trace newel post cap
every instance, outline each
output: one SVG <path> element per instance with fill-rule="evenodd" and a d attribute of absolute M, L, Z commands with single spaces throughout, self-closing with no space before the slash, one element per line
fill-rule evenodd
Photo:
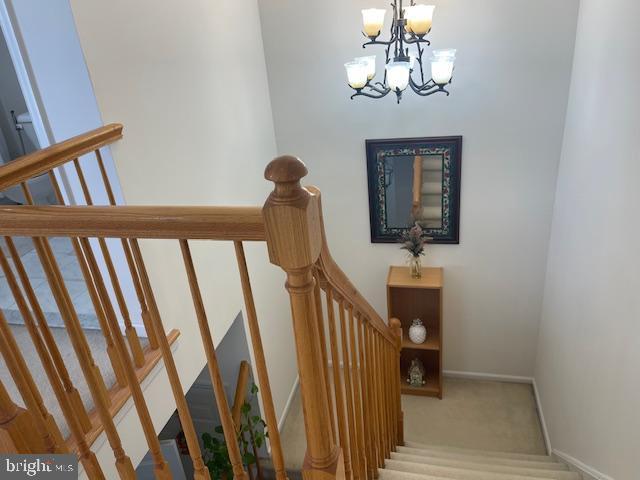
<path fill-rule="evenodd" d="M 277 184 L 280 183 L 289 183 L 298 182 L 309 173 L 306 166 L 297 156 L 285 155 L 276 158 L 269 163 L 265 169 L 264 175 L 265 179 L 269 180 Z"/>

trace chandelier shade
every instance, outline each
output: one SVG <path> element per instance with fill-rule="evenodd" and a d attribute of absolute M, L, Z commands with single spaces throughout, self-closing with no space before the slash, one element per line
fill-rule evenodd
<path fill-rule="evenodd" d="M 384 97 L 394 91 L 399 104 L 403 93 L 409 87 L 418 96 L 429 96 L 436 93 L 450 94 L 446 87 L 452 80 L 456 55 L 456 49 L 434 50 L 427 64 L 425 57 L 425 47 L 430 45 L 430 41 L 425 38 L 431 31 L 435 7 L 431 5 L 415 4 L 413 0 L 409 6 L 403 6 L 403 0 L 393 0 L 392 7 L 393 18 L 391 23 L 389 40 L 379 40 L 384 25 L 386 10 L 373 8 L 362 10 L 363 34 L 368 40 L 363 44 L 363 48 L 374 45 L 382 45 L 385 50 L 385 67 L 382 81 L 374 81 L 376 73 L 376 56 L 359 57 L 345 64 L 348 84 L 355 92 L 350 97 L 363 96 L 376 99 Z M 430 75 L 429 79 L 425 81 L 425 75 Z"/>

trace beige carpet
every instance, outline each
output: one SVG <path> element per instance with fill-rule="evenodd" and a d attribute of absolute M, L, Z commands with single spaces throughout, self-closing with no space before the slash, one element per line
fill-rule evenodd
<path fill-rule="evenodd" d="M 524 384 L 453 379 L 449 378 L 445 380 L 445 394 L 442 400 L 424 397 L 404 395 L 402 399 L 406 440 L 424 444 L 518 453 L 545 455 L 546 451 L 531 385 Z M 287 469 L 301 469 L 306 447 L 302 410 L 298 390 L 281 433 Z"/>
<path fill-rule="evenodd" d="M 49 411 L 56 420 L 62 433 L 65 437 L 69 434 L 69 430 L 50 383 L 43 368 L 27 330 L 25 326 L 11 325 L 11 329 L 18 346 L 30 368 L 31 373 Z M 51 330 L 68 370 L 71 379 L 78 390 L 87 410 L 91 410 L 94 404 L 83 374 L 67 333 L 63 328 L 52 327 Z M 96 364 L 100 370 L 108 388 L 115 384 L 115 376 L 110 364 L 103 335 L 99 330 L 84 330 L 85 335 Z M 20 405 L 24 405 L 22 399 L 0 354 L 0 379 L 8 391 L 14 402 Z M 141 338 L 143 349 L 146 345 L 146 339 Z"/>

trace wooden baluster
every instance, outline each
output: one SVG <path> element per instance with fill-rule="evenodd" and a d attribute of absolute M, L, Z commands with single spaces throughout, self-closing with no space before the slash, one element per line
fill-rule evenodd
<path fill-rule="evenodd" d="M 388 414 L 389 420 L 389 445 L 393 453 L 396 449 L 396 427 L 398 423 L 396 418 L 396 414 L 398 410 L 393 393 L 394 391 L 393 385 L 391 381 L 390 369 L 393 362 L 391 354 L 392 345 L 387 341 L 382 341 L 385 351 L 384 372 L 387 380 L 385 383 L 385 392 L 386 390 L 389 404 Z"/>
<path fill-rule="evenodd" d="M 66 453 L 66 449 L 61 445 L 56 444 L 55 440 L 50 433 L 41 413 L 40 406 L 36 395 L 40 395 L 32 388 L 34 387 L 33 380 L 5 319 L 4 315 L 0 310 L 0 352 L 29 413 L 38 436 L 40 438 L 43 451 L 38 453 Z"/>
<path fill-rule="evenodd" d="M 64 440 L 60 431 L 53 417 L 48 411 L 28 369 L 27 365 L 25 364 L 18 346 L 13 339 L 9 326 L 5 324 L 0 326 L 4 330 L 13 354 L 18 361 L 30 388 L 38 404 L 40 414 L 47 425 L 48 430 L 52 436 L 55 444 L 62 448 L 66 448 Z M 33 339 L 36 350 L 43 363 L 49 358 L 43 343 L 36 341 L 41 340 L 38 333 L 19 286 L 2 249 L 0 249 L 0 265 L 5 275 L 6 279 L 11 291 L 25 322 L 27 329 Z M 37 339 L 33 337 L 37 334 Z"/>
<path fill-rule="evenodd" d="M 267 424 L 271 454 L 275 472 L 276 480 L 286 480 L 287 476 L 278 425 L 266 363 L 254 299 L 243 246 L 242 242 L 234 242 L 235 251 L 240 275 L 247 318 L 256 365 L 256 369 L 262 402 Z"/>
<path fill-rule="evenodd" d="M 331 382 L 329 371 L 326 336 L 325 331 L 325 326 L 322 301 L 321 296 L 321 291 L 319 278 L 316 273 L 315 277 L 314 296 L 317 315 L 318 327 L 318 332 L 320 341 L 322 361 L 322 373 L 324 377 L 327 390 L 327 395 L 329 407 L 330 419 L 330 425 L 332 434 L 335 440 L 336 438 L 336 423 Z"/>
<path fill-rule="evenodd" d="M 6 258 L 0 249 L 0 262 L 19 309 L 35 346 L 40 359 L 62 411 L 72 436 L 78 446 L 79 458 L 90 478 L 103 479 L 102 471 L 94 454 L 90 450 L 85 439 L 81 419 L 81 412 L 76 409 L 65 389 L 64 383 L 55 367 L 55 363 L 38 329 Z M 8 244 L 11 255 L 18 258 L 14 244 L 11 240 Z M 25 272 L 21 262 L 16 267 L 20 276 Z M 27 433 L 26 424 L 21 427 Z M 51 425 L 53 418 L 49 415 Z M 86 415 L 83 407 L 82 412 Z M 26 284 L 30 287 L 30 282 Z M 33 432 L 33 428 L 28 431 Z"/>
<path fill-rule="evenodd" d="M 105 263 L 124 324 L 125 328 L 125 333 L 136 367 L 141 368 L 144 364 L 145 360 L 141 344 L 136 331 L 132 324 L 129 312 L 113 261 L 105 239 L 103 238 L 98 238 L 98 243 Z M 73 161 L 87 205 L 93 205 L 92 198 L 81 167 L 78 159 L 76 157 Z M 115 336 L 118 332 L 113 332 Z"/>
<path fill-rule="evenodd" d="M 121 360 L 134 403 L 154 464 L 154 472 L 157 479 L 164 480 L 170 480 L 172 475 L 168 465 L 161 451 L 160 444 L 155 432 L 150 414 L 143 395 L 142 390 L 137 378 L 134 366 L 128 352 L 126 344 L 122 335 L 114 335 L 114 342 L 118 355 Z M 119 331 L 119 325 L 113 307 L 108 299 L 109 296 L 104 283 L 98 282 L 96 286 L 105 309 L 106 317 L 112 332 Z M 100 274 L 98 264 L 93 257 L 88 257 L 88 262 L 91 273 L 96 279 Z M 80 242 L 84 252 L 91 248 L 88 238 L 80 238 Z M 166 358 L 164 359 L 167 370 L 169 369 Z"/>
<path fill-rule="evenodd" d="M 349 315 L 348 323 L 351 358 L 351 366 L 354 397 L 354 411 L 356 431 L 356 438 L 359 452 L 360 466 L 360 478 L 366 479 L 367 474 L 367 469 L 365 451 L 366 453 L 366 446 L 364 436 L 364 423 L 361 394 L 360 373 L 358 362 L 357 339 L 356 340 L 354 325 L 355 321 L 353 308 L 350 304 L 348 311 Z"/>
<path fill-rule="evenodd" d="M 379 374 L 377 379 L 379 396 L 381 404 L 380 419 L 383 429 L 383 438 L 385 459 L 389 458 L 390 454 L 389 438 L 387 414 L 388 414 L 388 405 L 386 398 L 384 384 L 384 377 Z M 384 370 L 384 359 L 382 351 L 382 341 L 381 336 L 377 330 L 374 333 L 376 355 L 377 371 L 382 373 Z"/>
<path fill-rule="evenodd" d="M 370 375 L 368 361 L 366 358 L 366 347 L 363 333 L 365 320 L 359 315 L 356 320 L 359 349 L 358 348 L 361 376 L 361 385 L 363 404 L 363 414 L 365 427 L 367 466 L 368 474 L 367 478 L 370 480 L 378 476 L 377 463 L 375 449 L 375 429 L 372 420 L 372 410 L 370 388 Z"/>
<path fill-rule="evenodd" d="M 317 375 L 323 367 L 322 346 L 320 342 L 314 292 L 313 268 L 319 256 L 322 242 L 319 220 L 321 215 L 318 196 L 301 187 L 299 180 L 307 174 L 306 167 L 298 158 L 285 156 L 277 158 L 268 165 L 265 171 L 265 178 L 274 182 L 276 186 L 264 205 L 263 212 L 270 261 L 284 270 L 287 276 L 286 287 L 290 296 L 295 338 L 302 400 L 306 427 L 307 451 L 303 468 L 303 479 L 310 480 L 344 478 L 344 463 L 341 450 L 336 444 L 332 432 L 326 381 L 323 375 Z"/>
<path fill-rule="evenodd" d="M 352 370 L 350 366 L 350 355 L 348 345 L 348 340 L 345 316 L 345 306 L 342 300 L 339 303 L 339 315 L 340 331 L 342 350 L 342 373 L 344 377 L 346 396 L 347 413 L 349 432 L 349 443 L 351 456 L 353 477 L 356 479 L 361 479 L 361 461 L 360 457 L 361 453 L 358 443 L 357 429 L 354 408 L 354 391 L 351 378 L 352 374 Z"/>
<path fill-rule="evenodd" d="M 380 412 L 382 407 L 380 402 L 377 373 L 378 369 L 375 347 L 375 330 L 369 325 L 367 325 L 367 330 L 369 339 L 368 344 L 369 357 L 371 361 L 371 366 L 370 371 L 371 375 L 372 395 L 374 406 L 374 411 L 373 420 L 376 427 L 377 435 L 376 434 L 377 448 L 377 453 L 378 467 L 383 469 L 385 456 L 384 447 L 384 433 Z"/>
<path fill-rule="evenodd" d="M 397 417 L 397 436 L 396 440 L 398 445 L 400 446 L 404 445 L 403 410 L 402 410 L 400 384 L 398 381 L 398 376 L 400 368 L 400 353 L 402 345 L 402 329 L 400 320 L 396 318 L 392 318 L 390 321 L 390 326 L 396 337 L 396 343 L 391 372 L 393 385 L 395 385 L 395 393 L 397 412 L 396 419 Z"/>
<path fill-rule="evenodd" d="M 71 243 L 79 265 L 93 306 L 103 335 L 105 340 L 107 354 L 118 384 L 122 387 L 126 387 L 126 379 L 122 365 L 115 349 L 112 336 L 120 334 L 120 330 L 117 332 L 111 332 L 109 328 L 105 313 L 98 294 L 95 284 L 88 267 L 86 257 L 93 256 L 93 250 L 84 253 L 77 238 L 69 238 Z M 64 205 L 64 199 L 60 187 L 53 171 L 49 171 L 49 178 L 55 193 L 57 201 L 60 205 Z M 101 276 L 94 281 L 103 281 Z"/>
<path fill-rule="evenodd" d="M 15 404 L 12 400 L 2 382 L 0 380 L 0 452 L 5 453 L 27 454 L 42 453 L 44 450 L 42 439 L 38 436 L 34 426 L 34 421 L 30 412 Z"/>
<path fill-rule="evenodd" d="M 150 299 L 149 305 L 153 312 L 149 317 L 156 335 L 172 390 L 178 413 L 194 468 L 194 479 L 199 480 L 208 480 L 210 476 L 208 469 L 204 466 L 198 439 L 180 379 L 157 305 L 153 296 L 152 289 L 137 240 L 132 239 L 131 244 L 133 255 L 133 260 L 140 275 L 141 283 L 145 296 Z"/>
<path fill-rule="evenodd" d="M 345 409 L 345 396 L 343 390 L 342 376 L 340 367 L 341 363 L 338 346 L 333 294 L 333 289 L 329 286 L 326 293 L 326 299 L 329 327 L 329 337 L 331 352 L 333 376 L 335 389 L 336 411 L 340 444 L 344 453 L 345 465 L 345 473 L 347 478 L 351 478 L 353 473 L 352 469 L 350 453 L 349 434 Z"/>
<path fill-rule="evenodd" d="M 121 239 L 122 246 L 131 275 L 134 287 L 141 309 L 141 316 L 151 349 L 158 349 L 158 341 L 151 323 L 150 314 L 141 284 L 139 274 L 136 268 L 128 239 Z M 116 202 L 115 196 L 104 164 L 100 150 L 95 150 L 95 155 L 101 174 L 103 182 L 109 201 L 110 205 L 115 206 Z"/>
<path fill-rule="evenodd" d="M 377 334 L 378 342 L 378 347 L 380 363 L 379 365 L 380 379 L 380 383 L 383 406 L 382 413 L 383 411 L 383 419 L 385 430 L 385 442 L 387 450 L 387 459 L 391 449 L 390 440 L 391 438 L 389 416 L 389 412 L 390 408 L 388 394 L 386 373 L 386 354 L 384 338 Z"/>
<path fill-rule="evenodd" d="M 79 394 L 72 382 L 62 356 L 59 350 L 55 339 L 47 323 L 46 317 L 41 307 L 13 240 L 9 237 L 5 237 L 5 241 L 24 290 L 34 315 L 37 321 L 39 329 L 45 343 L 53 364 L 62 384 L 65 394 L 70 404 L 75 417 L 78 421 L 84 433 L 88 432 L 92 427 L 88 414 Z"/>
<path fill-rule="evenodd" d="M 33 239 L 37 250 L 40 250 L 41 260 L 49 281 L 50 286 L 59 309 L 67 327 L 67 332 L 75 351 L 97 411 L 108 439 L 116 461 L 116 467 L 120 476 L 124 480 L 135 478 L 135 471 L 129 457 L 125 454 L 109 410 L 109 404 L 105 385 L 101 375 L 91 356 L 75 312 L 56 262 L 53 258 L 51 248 L 45 239 Z M 118 334 L 116 338 L 122 338 Z"/>
<path fill-rule="evenodd" d="M 243 468 L 242 459 L 237 440 L 236 432 L 219 368 L 213 341 L 192 258 L 187 240 L 180 240 L 180 244 L 199 327 L 201 337 L 207 360 L 207 364 L 216 400 L 231 463 L 235 479 L 244 479 L 247 475 Z M 134 242 L 134 254 L 137 259 L 140 255 L 138 246 Z M 198 441 L 194 430 L 192 440 L 198 449 Z M 142 279 L 146 279 L 146 274 L 141 270 Z M 185 431 L 185 437 L 189 440 Z M 191 444 L 188 448 L 191 452 Z"/>
<path fill-rule="evenodd" d="M 89 385 L 94 385 L 97 389 L 91 394 L 100 395 L 103 401 L 108 402 L 107 389 L 100 371 L 95 362 L 75 310 L 53 252 L 47 238 L 33 238 L 35 248 L 45 273 L 50 288 L 64 323 L 71 342 Z M 22 189 L 28 204 L 34 205 L 33 197 L 26 183 L 21 183 Z"/>
<path fill-rule="evenodd" d="M 384 435 L 383 437 L 385 452 L 385 458 L 389 458 L 390 454 L 389 436 L 388 407 L 388 402 L 386 398 L 386 391 L 383 379 L 384 379 L 383 375 L 378 375 L 378 382 L 379 394 L 381 401 L 380 421 L 382 422 Z M 377 372 L 384 372 L 384 358 L 382 348 L 383 339 L 376 329 L 375 334 L 377 365 Z"/>

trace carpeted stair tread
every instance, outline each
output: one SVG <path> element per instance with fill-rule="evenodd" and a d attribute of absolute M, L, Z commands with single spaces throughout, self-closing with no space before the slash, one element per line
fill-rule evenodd
<path fill-rule="evenodd" d="M 438 477 L 430 475 L 416 474 L 392 470 L 380 469 L 379 472 L 378 480 L 452 480 L 451 477 L 447 478 L 443 477 Z"/>
<path fill-rule="evenodd" d="M 453 468 L 446 472 L 446 476 L 431 474 L 423 474 L 413 473 L 389 469 L 379 469 L 379 480 L 468 480 L 545 480 L 534 477 L 529 477 L 514 475 L 497 474 L 489 472 L 477 472 L 460 470 L 456 472 Z"/>
<path fill-rule="evenodd" d="M 405 444 L 403 448 L 409 448 L 426 452 L 442 452 L 456 454 L 475 456 L 501 458 L 519 460 L 542 462 L 556 462 L 550 455 L 540 455 L 491 451 L 436 445 L 421 444 L 416 442 L 405 441 Z"/>
<path fill-rule="evenodd" d="M 565 471 L 569 468 L 563 463 L 541 462 L 533 462 L 521 460 L 514 460 L 501 458 L 474 456 L 455 454 L 449 454 L 443 455 L 424 452 L 419 454 L 414 450 L 409 453 L 405 450 L 399 450 L 392 453 L 392 458 L 403 461 L 421 463 L 429 463 L 433 459 L 445 459 L 454 461 L 483 464 L 489 464 L 516 467 L 517 468 L 531 468 L 543 470 L 561 471 Z"/>
<path fill-rule="evenodd" d="M 456 478 L 482 479 L 487 478 L 506 479 L 514 476 L 526 478 L 560 480 L 581 480 L 578 474 L 564 470 L 543 470 L 532 468 L 521 468 L 509 466 L 455 461 L 447 459 L 432 459 L 428 462 L 422 463 L 408 462 L 395 459 L 392 453 L 392 459 L 386 460 L 385 467 L 387 469 L 419 474 L 435 475 Z"/>

